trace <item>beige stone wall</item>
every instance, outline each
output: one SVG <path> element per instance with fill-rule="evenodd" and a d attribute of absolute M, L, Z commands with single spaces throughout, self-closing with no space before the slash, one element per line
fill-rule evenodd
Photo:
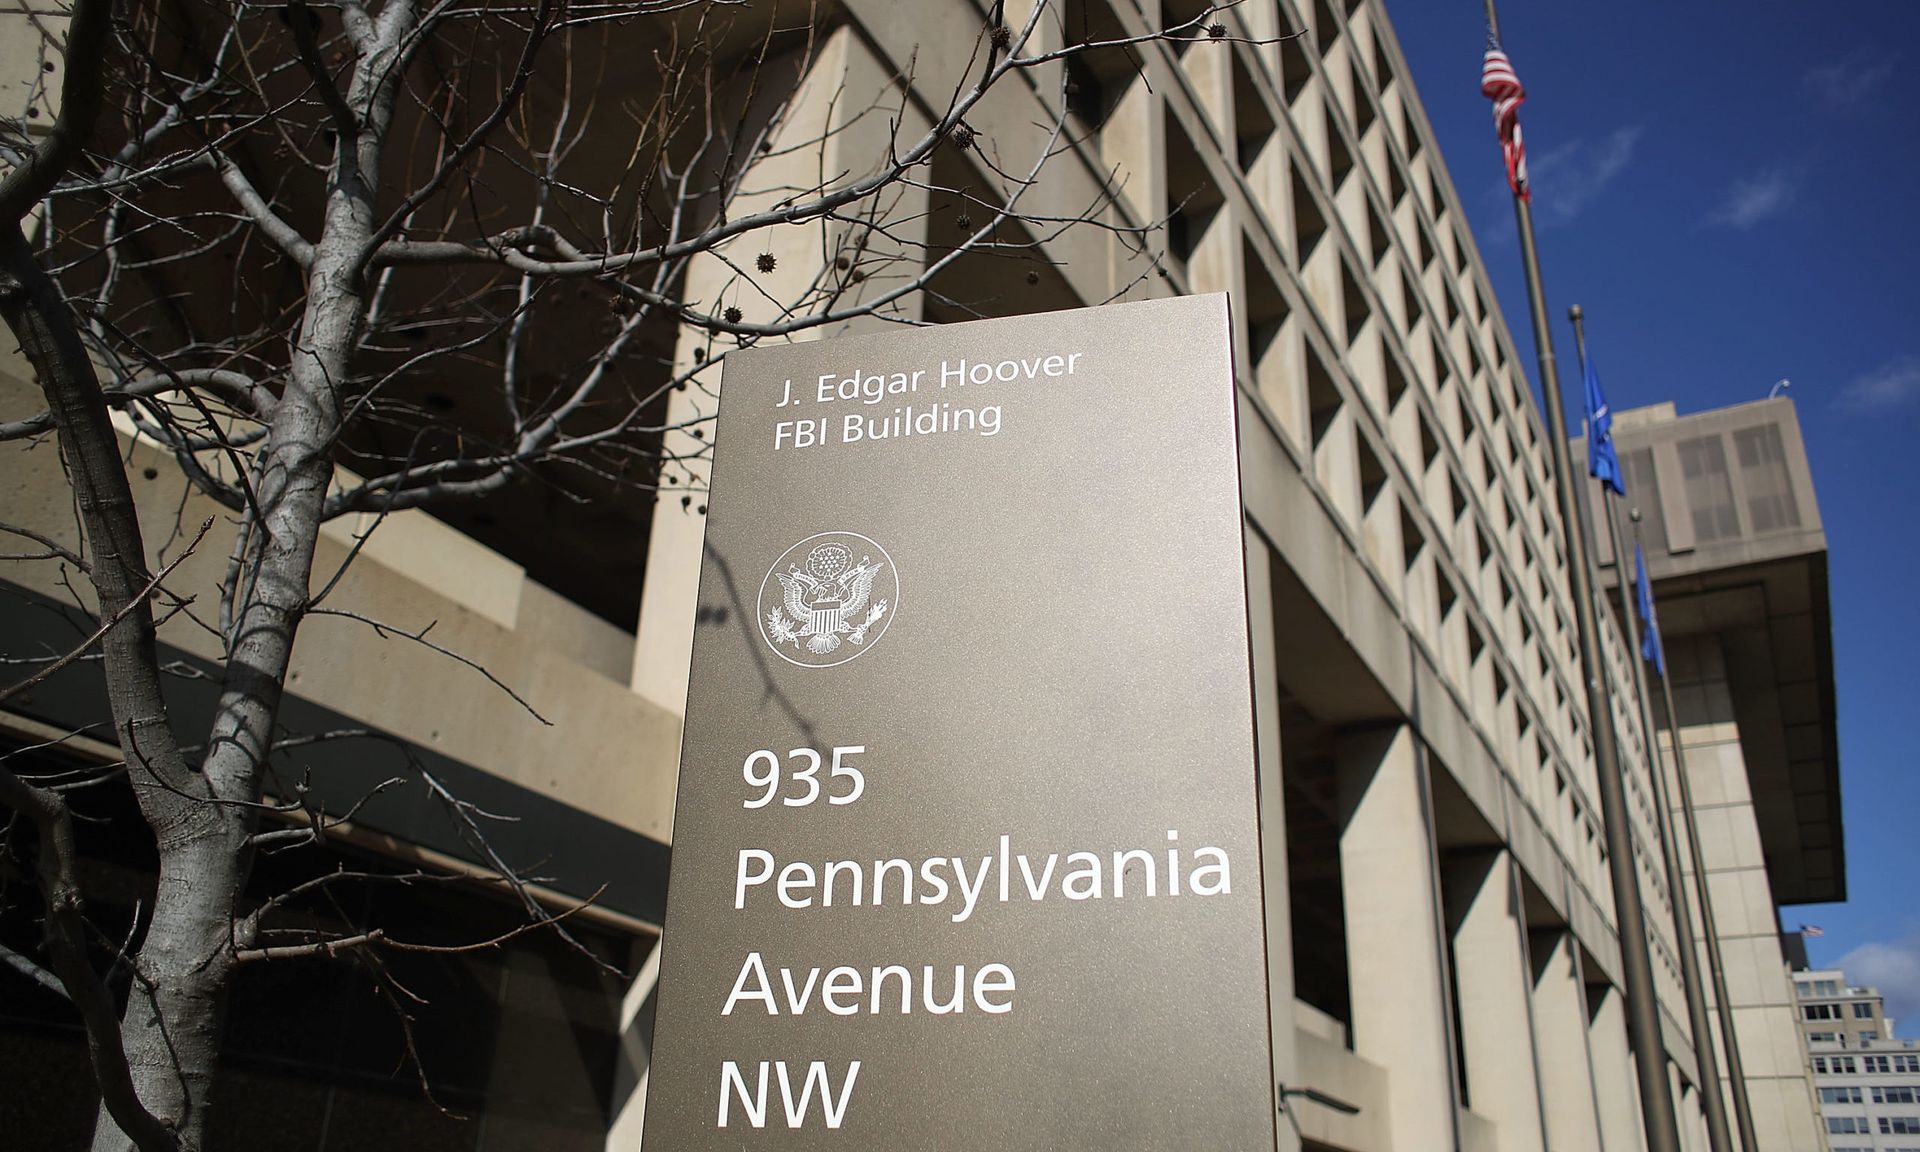
<path fill-rule="evenodd" d="M 0 116 L 22 118 L 30 131 L 47 129 L 59 111 L 59 90 L 64 64 L 59 48 L 63 47 L 68 19 L 63 5 L 47 0 L 5 0 L 0 3 Z"/>
<path fill-rule="evenodd" d="M 1694 799 L 1707 880 L 1725 963 L 1727 985 L 1761 1152 L 1819 1152 L 1827 1147 L 1803 1042 L 1792 978 L 1779 944 L 1777 914 L 1767 874 L 1722 652 L 1712 640 L 1677 638 L 1667 645 L 1684 760 Z M 1683 858 L 1691 861 L 1682 817 L 1674 814 Z M 1713 1021 L 1717 1043 L 1724 1045 L 1717 1017 Z M 1699 964 L 1707 969 L 1703 941 Z"/>

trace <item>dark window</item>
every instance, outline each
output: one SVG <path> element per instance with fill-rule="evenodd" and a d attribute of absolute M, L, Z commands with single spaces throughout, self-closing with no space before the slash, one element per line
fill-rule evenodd
<path fill-rule="evenodd" d="M 1328 227 L 1314 200 L 1312 192 L 1296 170 L 1291 175 L 1292 203 L 1295 225 L 1295 260 L 1303 267 Z"/>
<path fill-rule="evenodd" d="M 1851 1009 L 1855 1018 L 1870 1019 L 1873 1015 L 1873 1007 L 1870 1001 L 1854 1002 Z"/>
<path fill-rule="evenodd" d="M 1248 70 L 1239 54 L 1232 54 L 1236 157 L 1243 172 L 1250 170 L 1273 136 L 1277 125 L 1260 94 L 1261 82 L 1256 80 Z"/>
<path fill-rule="evenodd" d="M 1096 49 L 1066 58 L 1068 108 L 1089 128 L 1100 128 L 1121 99 L 1141 75 L 1143 65 L 1133 46 Z M 1115 17 L 1105 0 L 1067 0 L 1062 9 L 1062 33 L 1067 46 L 1124 40 L 1127 30 Z"/>
<path fill-rule="evenodd" d="M 1723 442 L 1717 435 L 1679 442 L 1677 446 L 1686 486 L 1687 502 L 1693 517 L 1696 538 L 1703 543 L 1739 537 L 1739 528 Z"/>
<path fill-rule="evenodd" d="M 1628 451 L 1622 459 L 1630 502 L 1642 513 L 1641 538 L 1644 551 L 1651 556 L 1669 551 L 1668 536 L 1656 478 L 1653 453 L 1650 447 Z"/>
<path fill-rule="evenodd" d="M 1799 527 L 1800 521 L 1779 426 L 1770 424 L 1734 432 L 1734 440 L 1748 499 L 1749 515 L 1756 533 Z"/>

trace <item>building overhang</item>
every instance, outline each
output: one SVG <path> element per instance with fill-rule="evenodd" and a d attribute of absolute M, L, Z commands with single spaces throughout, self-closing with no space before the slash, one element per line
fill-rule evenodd
<path fill-rule="evenodd" d="M 1777 902 L 1784 904 L 1842 901 L 1846 893 L 1835 696 L 1826 555 L 1824 548 L 1796 555 L 1664 575 L 1651 570 L 1661 628 L 1668 637 L 1712 636 L 1721 648 L 1769 879 Z"/>
<path fill-rule="evenodd" d="M 1845 867 L 1827 549 L 1792 403 L 1778 398 L 1677 418 L 1666 408 L 1646 414 L 1622 413 L 1615 440 L 1622 458 L 1639 456 L 1628 468 L 1635 504 L 1660 505 L 1661 528 L 1646 550 L 1660 628 L 1669 645 L 1683 638 L 1706 638 L 1717 644 L 1724 658 L 1728 687 L 1773 896 L 1781 904 L 1842 901 L 1846 896 Z M 1753 508 L 1761 489 L 1743 472 L 1740 433 L 1777 428 L 1793 523 L 1756 529 Z M 1728 495 L 1739 530 L 1706 540 L 1695 534 L 1690 481 L 1698 489 L 1699 469 L 1683 453 L 1711 439 L 1722 442 L 1730 468 Z M 1611 548 L 1602 545 L 1603 581 L 1619 595 Z"/>
<path fill-rule="evenodd" d="M 268 792 L 298 784 L 326 813 L 353 813 L 351 822 L 337 830 L 342 839 L 379 850 L 384 842 L 436 870 L 485 875 L 497 868 L 489 853 L 530 879 L 530 888 L 582 903 L 636 930 L 650 931 L 663 921 L 670 845 L 605 817 L 393 731 L 387 731 L 291 690 L 282 699 L 276 722 L 286 733 L 337 735 L 304 743 L 274 778 Z M 79 661 L 8 701 L 0 713 L 0 747 L 76 733 L 112 755 L 111 725 L 101 723 L 107 688 L 98 663 Z M 61 652 L 72 646 L 76 631 L 62 604 L 25 587 L 0 579 L 0 630 L 20 652 Z M 207 731 L 221 681 L 217 664 L 164 642 L 159 647 L 170 717 L 183 730 Z M 469 822 L 458 818 L 421 783 L 430 775 L 446 792 L 482 815 Z"/>

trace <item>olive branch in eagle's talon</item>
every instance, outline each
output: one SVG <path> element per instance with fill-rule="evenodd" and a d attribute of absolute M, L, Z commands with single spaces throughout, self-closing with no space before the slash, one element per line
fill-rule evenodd
<path fill-rule="evenodd" d="M 768 613 L 768 632 L 776 644 L 795 642 L 798 637 L 798 633 L 780 608 L 775 608 Z"/>
<path fill-rule="evenodd" d="M 855 628 L 849 637 L 849 642 L 858 645 L 863 643 L 868 630 L 876 622 L 885 614 L 888 608 L 888 602 L 884 599 L 876 602 L 860 625 Z"/>

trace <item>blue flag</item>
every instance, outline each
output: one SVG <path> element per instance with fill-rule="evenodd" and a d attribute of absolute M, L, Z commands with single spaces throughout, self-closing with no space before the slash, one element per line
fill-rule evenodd
<path fill-rule="evenodd" d="M 1641 653 L 1644 659 L 1653 664 L 1656 670 L 1663 678 L 1666 674 L 1663 646 L 1658 628 L 1654 602 L 1643 552 L 1636 543 L 1636 595 L 1639 611 L 1643 624 L 1643 634 L 1641 638 Z"/>
<path fill-rule="evenodd" d="M 1620 495 L 1625 495 L 1622 473 L 1611 434 L 1612 416 L 1601 389 L 1594 360 L 1588 356 L 1585 369 L 1585 392 L 1588 454 L 1590 475 L 1600 480 L 1605 487 Z"/>

